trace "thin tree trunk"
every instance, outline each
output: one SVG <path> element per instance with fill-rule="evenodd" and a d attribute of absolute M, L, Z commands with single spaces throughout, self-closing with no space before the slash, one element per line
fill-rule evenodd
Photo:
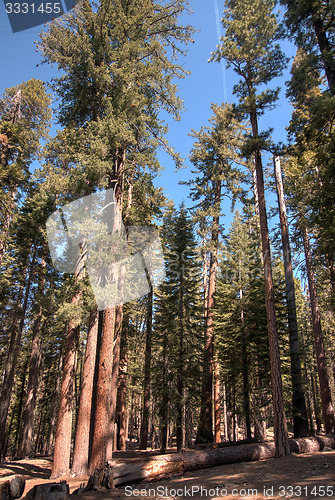
<path fill-rule="evenodd" d="M 266 209 L 264 182 L 261 155 L 260 151 L 256 150 L 254 154 L 255 158 L 255 166 L 257 181 L 257 188 L 259 208 L 259 215 L 261 235 L 264 272 L 265 290 L 265 296 L 270 353 L 272 395 L 274 424 L 274 437 L 276 449 L 276 457 L 290 454 L 283 394 L 280 361 L 274 294 L 271 261 L 270 245 Z M 259 139 L 257 117 L 256 112 L 250 112 L 250 119 L 253 137 Z M 249 93 L 252 95 L 252 88 Z"/>
<path fill-rule="evenodd" d="M 23 330 L 31 283 L 35 266 L 36 250 L 35 248 L 32 256 L 29 268 L 26 286 L 24 299 L 22 307 L 19 306 L 22 299 L 23 289 L 20 288 L 17 304 L 17 313 L 13 319 L 13 323 L 10 344 L 7 356 L 3 381 L 0 398 L 0 458 L 2 455 L 7 418 L 14 381 L 21 338 Z"/>
<path fill-rule="evenodd" d="M 83 378 L 80 393 L 80 397 L 76 431 L 72 466 L 71 470 L 71 474 L 80 476 L 87 474 L 89 459 L 90 437 L 91 420 L 93 387 L 98 335 L 99 313 L 97 309 L 92 309 L 90 313 L 88 332 L 87 336 L 85 357 L 83 371 Z"/>
<path fill-rule="evenodd" d="M 216 444 L 221 443 L 221 418 L 220 395 L 220 371 L 219 362 L 216 360 L 214 364 L 214 426 L 215 442 Z"/>
<path fill-rule="evenodd" d="M 163 453 L 165 453 L 167 448 L 168 429 L 169 421 L 170 398 L 169 387 L 167 377 L 168 355 L 168 336 L 167 332 L 163 332 L 163 357 L 161 371 L 162 369 L 162 375 L 163 387 L 162 392 L 160 395 L 161 402 L 160 403 L 160 417 L 161 451 Z"/>
<path fill-rule="evenodd" d="M 122 451 L 126 451 L 126 406 L 127 384 L 128 355 L 127 337 L 129 325 L 129 315 L 127 315 L 124 321 L 124 325 L 121 338 L 120 351 L 119 381 L 118 394 L 118 400 L 117 404 L 118 412 L 118 444 L 117 449 Z"/>
<path fill-rule="evenodd" d="M 232 377 L 232 383 L 231 387 L 232 391 L 232 422 L 233 436 L 233 440 L 235 443 L 237 439 L 236 432 L 236 384 L 235 375 L 233 372 Z"/>
<path fill-rule="evenodd" d="M 29 367 L 29 374 L 27 392 L 27 397 L 23 417 L 23 435 L 21 449 L 21 457 L 30 456 L 32 453 L 33 429 L 39 375 L 41 360 L 41 343 L 40 339 L 41 335 L 41 326 L 43 314 L 43 309 L 41 305 L 39 305 L 37 315 L 34 322 L 33 327 L 31 351 Z M 42 258 L 41 266 L 43 270 L 43 274 L 40 280 L 38 298 L 40 299 L 43 295 L 45 284 L 45 274 L 46 262 L 44 258 Z"/>
<path fill-rule="evenodd" d="M 6 244 L 8 240 L 9 231 L 10 225 L 13 215 L 15 200 L 17 192 L 16 188 L 9 193 L 10 201 L 9 207 L 7 208 L 3 223 L 1 228 L 0 249 L 0 266 L 1 268 L 3 259 L 6 249 Z"/>
<path fill-rule="evenodd" d="M 247 340 L 245 328 L 244 313 L 243 308 L 241 308 L 241 326 L 242 360 L 243 386 L 243 405 L 245 420 L 246 430 L 246 434 L 247 440 L 251 440 L 251 433 L 250 410 L 249 385 L 249 366 L 247 348 Z M 243 291 L 241 287 L 240 292 L 240 299 L 242 302 L 243 296 Z"/>
<path fill-rule="evenodd" d="M 321 397 L 323 420 L 326 433 L 330 434 L 335 432 L 335 421 L 328 375 L 326 361 L 321 323 L 321 319 L 314 273 L 312 265 L 312 258 L 308 235 L 306 227 L 302 227 L 302 232 L 306 262 L 310 298 L 315 349 Z"/>
<path fill-rule="evenodd" d="M 29 368 L 29 373 L 26 404 L 23 415 L 23 436 L 21 450 L 21 457 L 31 456 L 32 452 L 33 438 L 33 430 L 36 402 L 40 367 L 41 361 L 41 343 L 40 339 L 41 333 L 42 311 L 41 305 L 39 308 L 38 314 L 34 322 L 33 329 L 33 334 L 30 359 Z"/>
<path fill-rule="evenodd" d="M 312 23 L 318 43 L 321 54 L 321 56 L 324 66 L 325 72 L 331 93 L 334 95 L 335 93 L 335 69 L 333 52 L 333 48 L 328 38 L 327 33 L 327 28 L 325 27 L 324 22 L 319 16 L 312 12 Z"/>
<path fill-rule="evenodd" d="M 146 336 L 145 364 L 144 369 L 144 387 L 143 404 L 142 423 L 140 433 L 140 450 L 147 450 L 148 434 L 149 419 L 150 407 L 150 396 L 151 374 L 151 358 L 152 336 L 152 325 L 153 303 L 153 289 L 151 283 L 149 279 L 149 284 L 150 290 L 148 296 L 147 313 Z"/>
<path fill-rule="evenodd" d="M 224 382 L 223 385 L 223 407 L 224 427 L 224 440 L 227 441 L 229 440 L 228 435 L 228 428 L 227 409 L 227 397 L 226 382 Z"/>
<path fill-rule="evenodd" d="M 107 460 L 112 460 L 113 452 L 116 448 L 116 444 L 114 438 L 114 434 L 117 393 L 117 388 L 119 371 L 120 355 L 120 347 L 122 330 L 123 312 L 123 304 L 119 304 L 116 308 L 115 324 L 114 331 L 113 361 L 112 373 L 111 386 L 111 406 L 110 415 L 111 413 L 110 422 L 110 438 L 107 445 Z"/>
<path fill-rule="evenodd" d="M 14 457 L 17 458 L 18 454 L 19 438 L 20 434 L 21 422 L 22 422 L 21 418 L 23 406 L 23 401 L 24 397 L 26 380 L 28 363 L 28 359 L 27 358 L 24 364 L 21 376 L 21 384 L 19 400 L 19 404 L 17 414 L 17 418 L 16 433 L 15 438 L 14 453 Z"/>
<path fill-rule="evenodd" d="M 184 272 L 182 260 L 182 255 L 179 255 L 179 260 L 180 280 L 178 316 L 179 324 L 179 332 L 178 330 L 179 338 L 178 360 L 177 377 L 177 407 L 176 430 L 176 436 L 177 452 L 181 452 L 183 444 L 183 411 L 184 373 L 184 336 L 185 332 L 184 309 Z"/>
<path fill-rule="evenodd" d="M 56 382 L 55 386 L 53 406 L 52 415 L 50 425 L 50 431 L 48 440 L 47 451 L 47 455 L 51 455 L 53 450 L 55 435 L 57 412 L 59 403 L 59 399 L 61 384 L 62 376 L 63 360 L 62 349 L 59 354 L 58 366 Z"/>
<path fill-rule="evenodd" d="M 199 426 L 197 432 L 196 443 L 205 442 L 209 443 L 213 442 L 213 420 L 212 416 L 213 398 L 212 394 L 213 388 L 213 353 L 214 331 L 214 297 L 216 286 L 217 260 L 217 256 L 219 236 L 219 219 L 221 196 L 221 181 L 214 182 L 214 205 L 218 213 L 213 217 L 212 234 L 211 238 L 212 246 L 210 258 L 208 294 L 208 303 L 206 319 L 205 340 L 205 344 L 203 364 L 203 371 L 200 418 Z"/>
<path fill-rule="evenodd" d="M 308 436 L 308 422 L 302 374 L 299 337 L 296 309 L 295 290 L 290 248 L 288 225 L 283 187 L 281 170 L 279 157 L 274 157 L 274 166 L 281 228 L 282 246 L 284 261 L 287 306 L 291 369 L 292 393 L 292 404 L 294 431 L 294 437 L 304 437 Z"/>

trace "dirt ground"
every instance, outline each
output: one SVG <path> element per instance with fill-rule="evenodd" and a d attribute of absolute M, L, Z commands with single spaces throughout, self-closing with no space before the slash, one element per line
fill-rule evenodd
<path fill-rule="evenodd" d="M 283 499 L 296 499 L 335 498 L 335 450 L 309 454 L 294 455 L 277 459 L 270 459 L 254 462 L 224 465 L 186 473 L 182 476 L 174 476 L 164 480 L 157 480 L 150 482 L 142 482 L 134 485 L 106 491 L 85 493 L 81 495 L 73 496 L 74 500 L 130 500 L 147 498 L 151 500 L 168 500 L 193 498 L 198 500 L 203 498 L 227 500 L 249 498 L 260 500 Z M 10 474 L 24 474 L 26 478 L 25 494 L 36 484 L 48 482 L 51 470 L 51 460 L 46 458 L 8 462 L 0 464 L 0 481 Z M 86 478 L 63 477 L 69 484 L 71 493 L 85 482 Z M 127 457 L 123 455 L 114 457 L 121 462 Z M 136 453 L 133 452 L 131 460 L 137 460 Z"/>

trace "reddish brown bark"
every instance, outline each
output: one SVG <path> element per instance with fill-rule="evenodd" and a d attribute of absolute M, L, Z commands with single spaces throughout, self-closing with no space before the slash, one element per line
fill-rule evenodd
<path fill-rule="evenodd" d="M 104 470 L 107 456 L 107 444 L 110 437 L 110 415 L 111 409 L 110 405 L 111 397 L 111 385 L 113 361 L 113 346 L 115 319 L 115 306 L 105 310 L 103 321 L 102 335 L 100 352 L 98 370 L 98 375 L 96 393 L 96 405 L 93 434 L 92 449 L 89 465 L 89 471 L 91 475 Z"/>
<path fill-rule="evenodd" d="M 148 435 L 149 422 L 150 404 L 150 398 L 151 370 L 150 372 L 151 364 L 151 355 L 152 333 L 152 323 L 153 291 L 151 283 L 150 284 L 150 291 L 148 295 L 147 313 L 146 336 L 145 364 L 144 369 L 144 385 L 142 421 L 140 433 L 140 449 L 143 450 L 147 449 Z"/>
<path fill-rule="evenodd" d="M 119 381 L 119 384 L 117 398 L 118 422 L 118 438 L 117 449 L 122 451 L 126 451 L 126 406 L 127 384 L 128 355 L 127 348 L 127 337 L 129 322 L 129 316 L 125 317 L 124 327 L 122 333 L 120 351 Z"/>
<path fill-rule="evenodd" d="M 32 450 L 33 428 L 36 402 L 37 394 L 39 373 L 41 360 L 41 344 L 40 340 L 41 332 L 41 326 L 43 315 L 43 310 L 41 305 L 39 305 L 36 318 L 33 325 L 33 331 L 29 369 L 29 373 L 26 404 L 23 415 L 23 435 L 21 447 L 21 456 L 24 457 L 32 454 Z M 45 285 L 45 277 L 44 272 L 40 279 L 39 292 L 39 299 L 42 296 Z M 46 267 L 46 262 L 42 257 L 41 267 L 44 271 Z"/>
<path fill-rule="evenodd" d="M 160 478 L 165 477 L 169 478 L 173 473 L 177 474 L 181 474 L 186 471 L 190 471 L 219 466 L 224 464 L 237 463 L 262 460 L 275 457 L 275 442 L 269 442 L 262 444 L 250 444 L 197 451 L 188 451 L 184 453 L 180 453 L 166 454 L 162 456 L 157 455 L 142 463 L 132 463 L 116 465 L 113 469 L 114 477 L 114 484 L 116 487 L 133 483 L 140 480 L 153 478 L 159 476 Z M 335 436 L 319 436 L 314 438 L 293 439 L 289 441 L 290 450 L 294 453 L 314 453 L 323 449 L 325 446 L 335 448 Z M 240 496 L 238 498 L 245 498 Z"/>
<path fill-rule="evenodd" d="M 216 360 L 214 367 L 214 430 L 215 442 L 216 444 L 221 443 L 221 421 L 220 398 L 220 379 L 219 364 Z"/>
<path fill-rule="evenodd" d="M 57 478 L 63 475 L 68 475 L 70 470 L 70 460 L 73 412 L 74 400 L 74 382 L 78 341 L 80 329 L 80 325 L 71 320 L 69 325 L 66 342 L 63 365 L 63 375 L 59 402 L 57 426 L 56 430 L 55 445 L 51 478 Z M 82 256 L 80 256 L 77 263 L 75 276 L 77 284 L 82 279 L 84 272 L 83 267 Z M 77 304 L 81 299 L 81 291 L 79 290 L 73 297 L 71 301 L 73 305 Z"/>
<path fill-rule="evenodd" d="M 78 475 L 83 475 L 87 474 L 89 459 L 90 433 L 94 374 L 96 358 L 98 331 L 99 314 L 97 309 L 93 309 L 90 314 L 83 371 L 83 375 L 81 388 L 75 440 L 72 466 L 71 470 L 71 474 Z"/>
<path fill-rule="evenodd" d="M 18 354 L 23 330 L 31 283 L 35 266 L 36 248 L 32 255 L 27 278 L 23 303 L 21 306 L 21 302 L 23 293 L 23 288 L 21 287 L 18 293 L 18 298 L 14 313 L 11 333 L 11 337 L 5 365 L 3 380 L 0 397 L 0 457 L 1 457 L 5 440 L 5 432 L 9 407 L 13 388 L 17 364 Z"/>
<path fill-rule="evenodd" d="M 110 436 L 107 447 L 107 460 L 111 460 L 113 452 L 115 448 L 114 438 L 115 416 L 116 409 L 117 391 L 118 378 L 119 372 L 120 350 L 121 335 L 122 331 L 123 309 L 123 304 L 119 304 L 116 308 L 114 336 L 113 359 L 112 373 L 111 386 L 111 393 L 110 428 L 109 434 Z"/>
<path fill-rule="evenodd" d="M 50 425 L 50 430 L 49 434 L 48 443 L 46 447 L 46 453 L 51 456 L 54 444 L 55 437 L 55 433 L 57 414 L 58 404 L 60 392 L 62 376 L 63 358 L 62 349 L 59 354 L 55 388 L 54 393 L 53 408 Z"/>
<path fill-rule="evenodd" d="M 271 373 L 272 398 L 273 404 L 274 434 L 276 449 L 276 457 L 290 454 L 283 394 L 277 327 L 272 272 L 270 245 L 266 208 L 264 182 L 261 154 L 259 149 L 254 152 L 257 186 L 258 202 L 262 249 L 264 271 L 265 293 L 265 299 L 267 315 L 267 323 L 269 340 Z M 250 111 L 250 119 L 252 130 L 252 134 L 255 139 L 259 139 L 257 115 L 256 110 Z M 248 80 L 249 94 L 252 99 L 254 89 Z"/>
<path fill-rule="evenodd" d="M 294 437 L 304 437 L 308 436 L 308 422 L 305 398 L 301 365 L 300 348 L 296 308 L 295 291 L 293 271 L 291 257 L 286 209 L 280 163 L 280 158 L 274 158 L 275 175 L 276 181 L 279 211 L 282 241 L 282 246 L 284 261 L 288 323 L 290 351 L 292 390 L 292 403 L 294 431 Z"/>
<path fill-rule="evenodd" d="M 221 196 L 221 181 L 214 182 L 214 205 L 218 215 L 213 216 L 212 237 L 211 235 L 212 248 L 210 256 L 207 307 L 205 334 L 205 345 L 203 363 L 203 370 L 202 387 L 200 420 L 197 432 L 196 442 L 213 442 L 213 420 L 212 416 L 213 406 L 213 398 L 212 394 L 213 386 L 213 353 L 214 331 L 214 297 L 216 286 L 217 260 L 217 252 L 219 236 L 219 219 Z"/>
<path fill-rule="evenodd" d="M 32 452 L 33 428 L 36 402 L 41 358 L 41 344 L 40 340 L 42 316 L 42 307 L 40 307 L 38 314 L 34 322 L 33 329 L 33 334 L 30 359 L 29 368 L 29 374 L 26 403 L 23 415 L 23 435 L 21 449 L 21 457 L 31 456 Z"/>
<path fill-rule="evenodd" d="M 331 433 L 335 432 L 335 420 L 328 375 L 326 363 L 326 359 L 322 332 L 321 319 L 314 273 L 312 263 L 312 258 L 308 234 L 306 227 L 302 227 L 302 231 L 304 247 L 306 262 L 308 282 L 310 298 L 314 339 L 318 373 L 321 398 L 323 419 L 326 433 Z"/>

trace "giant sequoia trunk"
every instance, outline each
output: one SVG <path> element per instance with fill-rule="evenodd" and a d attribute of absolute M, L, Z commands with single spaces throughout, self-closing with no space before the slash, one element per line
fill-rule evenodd
<path fill-rule="evenodd" d="M 119 360 L 115 358 L 113 363 L 113 347 L 117 314 L 117 309 L 114 305 L 105 309 L 104 314 L 102 330 L 102 335 L 97 370 L 97 379 L 95 393 L 95 412 L 93 426 L 92 450 L 89 465 L 90 479 L 93 483 L 101 486 L 105 479 L 104 474 L 105 464 L 107 460 L 112 458 L 112 453 L 109 444 L 113 437 L 114 433 L 111 428 L 112 410 L 112 397 L 116 400 L 116 389 L 111 395 L 112 385 L 113 369 L 118 374 Z M 117 209 L 114 213 L 114 217 L 107 220 L 108 230 L 110 234 L 116 234 L 121 230 L 122 224 L 121 218 L 124 189 L 125 161 L 125 149 L 116 149 L 114 156 L 114 166 L 112 171 L 108 175 L 108 188 L 114 188 L 115 197 L 117 205 Z M 118 272 L 118 270 L 113 263 L 110 271 L 113 273 Z M 121 280 L 124 269 L 120 268 Z M 114 411 L 115 413 L 115 402 L 113 402 Z"/>
<path fill-rule="evenodd" d="M 115 319 L 115 307 L 109 307 L 104 313 L 100 353 L 98 364 L 98 374 L 96 392 L 96 403 L 92 447 L 92 451 L 89 466 L 89 471 L 91 475 L 98 474 L 105 469 L 105 465 L 107 456 L 107 445 L 110 438 L 110 415 L 111 407 L 110 402 L 111 392 L 110 394 L 113 364 L 113 346 Z"/>
<path fill-rule="evenodd" d="M 312 263 L 312 258 L 308 235 L 306 227 L 302 227 L 302 231 L 307 270 L 308 282 L 311 307 L 313 330 L 318 373 L 322 405 L 322 411 L 324 424 L 326 433 L 331 433 L 335 432 L 335 422 L 334 413 L 329 382 L 329 378 L 327 370 L 325 352 L 322 332 L 320 311 L 319 306 L 316 285 Z"/>
<path fill-rule="evenodd" d="M 93 309 L 90 314 L 85 356 L 81 389 L 80 394 L 79 406 L 77 422 L 73 458 L 71 473 L 75 475 L 85 475 L 87 472 L 89 460 L 90 435 L 91 421 L 92 405 L 93 385 L 97 346 L 98 336 L 98 331 L 99 313 L 97 309 Z"/>
<path fill-rule="evenodd" d="M 280 158 L 276 157 L 274 160 L 275 173 L 278 201 L 280 219 L 285 276 L 288 323 L 290 350 L 291 369 L 292 391 L 292 403 L 294 431 L 294 437 L 304 437 L 308 435 L 308 422 L 301 365 L 300 349 L 296 308 L 294 280 L 289 240 L 288 225 L 280 164 Z"/>

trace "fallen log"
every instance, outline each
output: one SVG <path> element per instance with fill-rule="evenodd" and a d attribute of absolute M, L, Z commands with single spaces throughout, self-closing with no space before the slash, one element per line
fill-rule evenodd
<path fill-rule="evenodd" d="M 113 465 L 112 470 L 114 487 L 122 486 L 144 480 L 149 480 L 182 473 L 188 471 L 196 470 L 225 464 L 254 461 L 271 458 L 275 458 L 275 445 L 273 441 L 267 443 L 247 444 L 229 447 L 192 451 L 155 456 L 141 463 Z M 329 436 L 320 436 L 296 439 L 290 439 L 290 448 L 292 453 L 302 453 L 322 451 L 325 447 L 335 449 L 335 435 Z"/>

